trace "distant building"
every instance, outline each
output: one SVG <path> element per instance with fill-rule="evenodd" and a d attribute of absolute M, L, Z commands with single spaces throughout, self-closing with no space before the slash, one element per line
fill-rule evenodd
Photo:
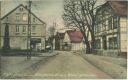
<path fill-rule="evenodd" d="M 86 48 L 84 41 L 83 36 L 81 32 L 76 30 L 67 30 L 65 33 L 65 34 L 63 42 L 63 49 L 66 50 L 70 50 L 74 51 L 75 49 L 75 51 L 87 49 Z"/>
<path fill-rule="evenodd" d="M 28 12 L 29 12 L 26 6 L 22 5 L 22 4 L 18 6 L 7 14 L 1 19 L 2 21 L 2 26 L 0 28 L 1 31 L 0 32 L 1 39 L 0 42 L 1 40 L 0 48 L 3 48 L 4 47 L 6 42 L 5 42 L 7 37 L 5 36 L 8 36 L 8 40 L 6 41 L 9 41 L 8 44 L 9 45 L 11 49 L 16 49 L 25 50 L 27 49 L 27 43 L 31 44 L 32 49 L 35 50 L 45 49 L 45 45 L 46 29 L 46 24 L 34 14 L 31 11 L 31 38 L 28 42 Z M 28 45 L 29 49 L 30 47 L 30 45 Z M 7 30 L 8 32 L 8 33 L 6 32 Z"/>
<path fill-rule="evenodd" d="M 127 55 L 127 13 L 128 15 L 127 10 L 127 1 L 108 1 L 99 8 L 97 10 L 96 15 L 97 13 L 96 18 L 96 22 L 97 24 L 95 28 L 96 45 L 96 49 L 98 54 L 109 56 L 116 56 L 123 55 Z"/>
<path fill-rule="evenodd" d="M 65 34 L 65 32 L 61 33 L 63 32 L 57 32 L 56 36 L 55 37 L 55 50 L 64 50 L 62 48 L 64 36 Z"/>

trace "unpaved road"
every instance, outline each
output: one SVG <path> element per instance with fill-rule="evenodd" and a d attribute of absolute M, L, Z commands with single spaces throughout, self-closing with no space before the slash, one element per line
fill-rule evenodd
<path fill-rule="evenodd" d="M 70 52 L 59 52 L 59 56 L 58 54 L 57 56 L 46 63 L 44 64 L 46 65 L 40 65 L 38 70 L 37 71 L 34 75 L 33 78 L 53 78 L 51 79 L 60 78 L 74 78 L 81 79 L 79 78 L 88 79 L 93 79 L 97 78 L 106 79 L 111 78 L 110 76 L 98 69 L 94 66 L 81 57 Z"/>

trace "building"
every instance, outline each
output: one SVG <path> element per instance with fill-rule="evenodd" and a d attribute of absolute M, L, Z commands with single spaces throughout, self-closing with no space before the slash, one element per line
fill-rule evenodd
<path fill-rule="evenodd" d="M 2 17 L 1 21 L 2 20 L 0 29 L 1 31 L 0 30 L 1 37 L 0 35 L 1 39 L 1 43 L 0 48 L 8 47 L 6 45 L 12 49 L 25 50 L 31 47 L 30 46 L 29 44 L 31 44 L 32 49 L 35 50 L 45 49 L 45 45 L 46 29 L 46 23 L 44 22 L 40 19 L 33 13 L 31 11 L 30 15 L 31 13 L 31 27 L 28 27 L 28 16 L 29 10 L 25 6 L 21 4 L 21 5 L 18 6 L 3 17 Z M 31 32 L 31 36 L 32 37 L 28 38 L 29 34 L 28 36 L 29 31 Z"/>
<path fill-rule="evenodd" d="M 63 42 L 63 49 L 66 50 L 70 50 L 74 51 L 75 49 L 75 51 L 82 50 L 86 49 L 86 48 L 83 37 L 82 33 L 78 30 L 67 30 L 65 33 L 64 39 Z"/>
<path fill-rule="evenodd" d="M 96 22 L 97 24 L 95 28 L 96 47 L 96 50 L 98 54 L 103 55 L 109 56 L 113 56 L 116 57 L 114 56 L 125 55 L 126 57 L 127 53 L 127 6 L 128 8 L 127 4 L 128 2 L 126 1 L 107 1 L 107 2 L 97 9 L 96 14 Z"/>
<path fill-rule="evenodd" d="M 57 32 L 56 36 L 55 37 L 55 50 L 64 50 L 62 48 L 64 36 L 65 34 L 65 32 Z"/>

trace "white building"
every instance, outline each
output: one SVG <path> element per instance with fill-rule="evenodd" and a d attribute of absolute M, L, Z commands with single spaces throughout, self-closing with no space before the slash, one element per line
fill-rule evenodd
<path fill-rule="evenodd" d="M 5 46 L 4 42 L 7 35 L 5 35 L 5 27 L 8 26 L 8 31 L 9 31 L 8 35 L 9 37 L 9 41 L 8 45 L 9 45 L 11 49 L 16 49 L 25 50 L 27 49 L 27 43 L 31 44 L 33 50 L 43 49 L 45 48 L 45 44 L 46 30 L 46 24 L 34 14 L 31 11 L 31 27 L 29 29 L 31 30 L 28 30 L 28 12 L 29 12 L 27 8 L 28 7 L 23 6 L 25 5 L 22 5 L 22 4 L 18 6 L 7 14 L 1 19 L 2 21 L 2 26 L 0 28 L 0 37 L 1 35 L 0 42 L 1 40 L 0 44 L 1 42 L 0 48 L 3 48 Z M 29 41 L 28 38 L 28 31 L 31 31 L 31 38 Z M 28 45 L 28 46 L 30 49 L 30 45 Z"/>
<path fill-rule="evenodd" d="M 84 41 L 83 36 L 81 32 L 76 30 L 67 30 L 65 33 L 64 39 L 63 42 L 63 46 L 65 50 L 70 50 L 74 51 L 75 49 L 75 51 L 87 49 L 86 48 Z"/>
<path fill-rule="evenodd" d="M 127 1 L 108 1 L 99 8 L 97 9 L 97 13 L 96 20 L 97 26 L 95 28 L 96 45 L 96 49 L 101 55 L 114 56 L 125 55 L 126 57 L 127 53 L 127 10 L 128 6 L 127 5 Z"/>

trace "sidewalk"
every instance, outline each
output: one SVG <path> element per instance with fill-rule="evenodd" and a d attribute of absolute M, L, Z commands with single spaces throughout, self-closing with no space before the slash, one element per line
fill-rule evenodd
<path fill-rule="evenodd" d="M 33 68 L 34 66 L 34 68 L 38 66 L 40 62 L 44 62 L 45 63 L 48 59 L 57 54 L 56 52 L 52 53 L 43 53 L 39 56 L 32 56 L 31 59 L 27 59 L 27 57 L 25 56 L 2 56 L 1 59 L 1 71 L 2 75 L 1 78 L 13 78 L 14 75 L 20 75 L 21 73 L 25 74 L 24 73 L 26 74 L 28 74 L 24 72 L 26 72 L 26 70 L 30 73 L 34 73 L 34 70 L 32 70 Z"/>
<path fill-rule="evenodd" d="M 90 54 L 80 54 L 80 56 L 81 56 L 86 60 L 98 68 L 105 72 L 111 76 L 116 79 L 126 79 L 127 75 L 127 60 L 123 58 L 115 58 L 111 57 L 101 56 Z"/>

